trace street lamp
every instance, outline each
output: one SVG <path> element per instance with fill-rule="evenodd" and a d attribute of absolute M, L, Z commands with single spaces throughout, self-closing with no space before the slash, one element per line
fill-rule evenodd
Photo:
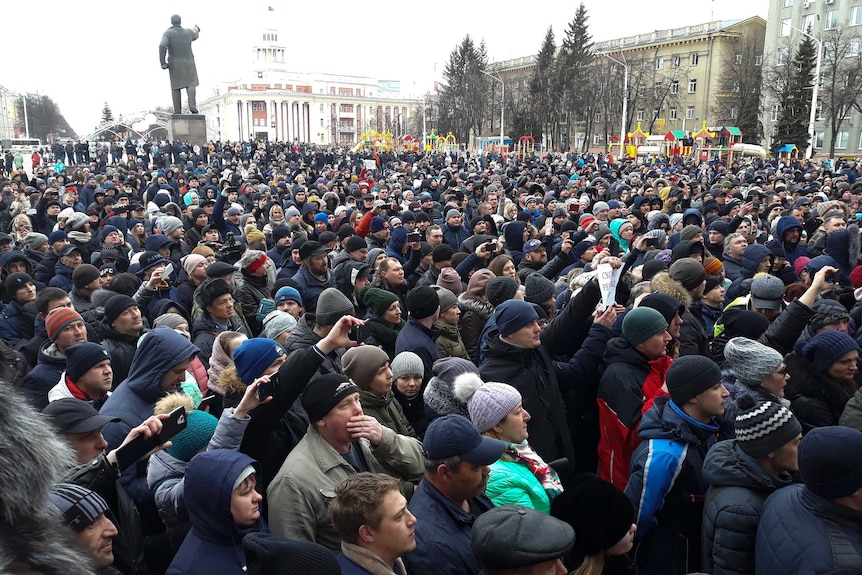
<path fill-rule="evenodd" d="M 624 83 L 622 101 L 622 115 L 620 137 L 619 141 L 620 149 L 619 157 L 622 158 L 624 150 L 624 144 L 627 114 L 627 91 L 629 67 L 626 63 L 620 61 L 605 53 L 600 53 L 599 55 L 606 57 L 624 68 Z"/>
<path fill-rule="evenodd" d="M 501 77 L 490 73 L 483 70 L 479 70 L 484 74 L 501 83 L 501 99 L 500 142 L 500 147 L 501 153 L 504 142 L 504 112 L 505 102 L 504 98 L 505 94 L 505 84 Z"/>
<path fill-rule="evenodd" d="M 790 28 L 796 30 L 816 43 L 818 49 L 817 54 L 812 92 L 811 106 L 808 129 L 809 135 L 809 142 L 806 151 L 806 159 L 811 159 L 813 152 L 813 146 L 815 138 L 815 128 L 816 112 L 820 79 L 821 65 L 823 49 L 823 41 L 800 29 L 790 24 Z"/>

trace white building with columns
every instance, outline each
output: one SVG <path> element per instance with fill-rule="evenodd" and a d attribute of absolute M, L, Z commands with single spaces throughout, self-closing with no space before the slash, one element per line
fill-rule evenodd
<path fill-rule="evenodd" d="M 248 140 L 294 141 L 324 145 L 355 145 L 363 133 L 374 130 L 399 136 L 408 133 L 408 121 L 413 110 L 422 104 L 423 99 L 402 96 L 399 81 L 388 81 L 365 77 L 336 74 L 292 72 L 288 70 L 287 48 L 279 43 L 277 30 L 263 30 L 260 44 L 253 47 L 253 62 L 248 76 L 236 81 L 219 83 L 212 96 L 199 103 L 200 113 L 206 116 L 208 135 L 213 140 L 231 141 Z"/>

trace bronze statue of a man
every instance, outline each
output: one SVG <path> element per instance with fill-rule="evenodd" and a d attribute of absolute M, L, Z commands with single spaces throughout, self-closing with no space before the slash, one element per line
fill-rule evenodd
<path fill-rule="evenodd" d="M 200 29 L 196 24 L 193 29 L 181 28 L 181 19 L 179 15 L 172 15 L 171 20 L 172 27 L 165 31 L 159 46 L 159 54 L 162 69 L 169 69 L 174 113 L 179 115 L 182 111 L 181 100 L 181 89 L 186 88 L 190 113 L 198 114 L 196 102 L 196 88 L 199 84 L 192 47 L 192 42 L 198 38 Z"/>

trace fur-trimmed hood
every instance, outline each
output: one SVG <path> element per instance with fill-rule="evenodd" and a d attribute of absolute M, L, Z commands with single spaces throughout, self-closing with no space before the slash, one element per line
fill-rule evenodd
<path fill-rule="evenodd" d="M 48 416 L 39 413 L 14 389 L 7 386 L 4 395 L 4 409 L 0 411 L 0 427 L 4 430 L 0 437 L 0 480 L 4 488 L 0 491 L 0 573 L 33 571 L 45 574 L 71 575 L 83 575 L 92 573 L 87 560 L 82 553 L 72 531 L 61 524 L 58 512 L 48 502 L 49 487 L 68 469 L 75 465 L 74 455 L 68 444 L 53 431 Z"/>
<path fill-rule="evenodd" d="M 653 277 L 650 283 L 653 292 L 663 293 L 672 297 L 684 304 L 687 310 L 691 307 L 692 301 L 690 294 L 680 283 L 672 279 L 667 272 L 660 272 Z"/>
<path fill-rule="evenodd" d="M 218 385 L 224 391 L 225 395 L 238 394 L 242 396 L 245 392 L 247 385 L 241 381 L 234 365 L 229 365 L 219 374 Z"/>

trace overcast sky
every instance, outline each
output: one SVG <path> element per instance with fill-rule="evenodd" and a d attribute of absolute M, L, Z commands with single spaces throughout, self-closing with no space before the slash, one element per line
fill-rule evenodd
<path fill-rule="evenodd" d="M 0 85 L 14 92 L 40 92 L 56 100 L 69 123 L 82 136 L 97 126 L 105 100 L 116 116 L 171 104 L 168 73 L 159 67 L 158 43 L 174 12 L 182 15 L 184 28 L 199 24 L 202 35 L 193 45 L 199 74 L 198 102 L 211 95 L 214 84 L 239 78 L 250 66 L 253 45 L 264 28 L 277 28 L 297 72 L 319 71 L 401 81 L 402 91 L 422 93 L 441 72 L 451 50 L 467 34 L 487 43 L 489 59 L 498 61 L 537 53 L 548 25 L 553 26 L 558 45 L 576 10 L 577 2 L 554 0 L 539 2 L 479 2 L 475 0 L 439 0 L 423 2 L 332 0 L 325 1 L 247 0 L 236 3 L 215 3 L 210 0 L 146 0 L 142 2 L 39 0 L 25 20 L 9 21 L 2 32 L 6 53 Z M 706 22 L 768 15 L 768 0 L 733 0 L 680 2 L 667 0 L 622 0 L 615 2 L 585 0 L 593 39 L 602 40 Z M 19 10 L 29 10 L 18 2 Z"/>

